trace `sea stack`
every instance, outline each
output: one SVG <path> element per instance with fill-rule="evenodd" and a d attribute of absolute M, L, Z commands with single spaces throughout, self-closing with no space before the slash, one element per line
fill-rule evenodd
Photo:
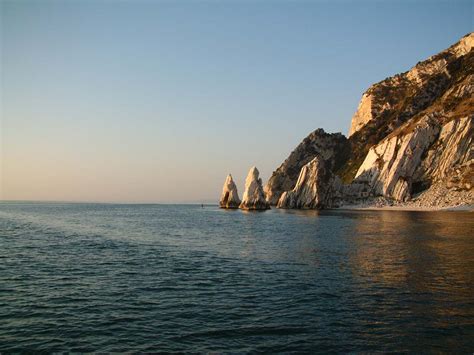
<path fill-rule="evenodd" d="M 252 167 L 249 172 L 246 179 L 244 192 L 243 199 L 242 203 L 240 204 L 240 208 L 246 210 L 264 210 L 271 209 L 265 198 L 263 190 L 262 181 L 259 177 L 259 172 L 256 167 Z"/>
<path fill-rule="evenodd" d="M 241 202 L 238 196 L 238 193 L 236 185 L 234 182 L 231 174 L 229 174 L 226 179 L 223 188 L 221 197 L 219 203 L 220 208 L 235 209 L 239 208 Z"/>

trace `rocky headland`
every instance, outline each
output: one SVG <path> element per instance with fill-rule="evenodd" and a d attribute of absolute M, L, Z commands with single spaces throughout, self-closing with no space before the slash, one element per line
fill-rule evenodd
<path fill-rule="evenodd" d="M 258 169 L 256 178 L 249 173 L 241 207 L 263 207 L 262 194 L 268 205 L 275 205 L 280 208 L 318 209 L 353 206 L 361 206 L 365 208 L 394 206 L 400 208 L 422 209 L 469 208 L 474 207 L 474 154 L 473 143 L 474 121 L 474 33 L 470 33 L 449 48 L 417 64 L 408 71 L 385 79 L 373 85 L 365 92 L 353 117 L 347 138 L 340 133 L 330 134 L 319 128 L 307 136 L 272 174 L 263 191 L 258 187 Z"/>
<path fill-rule="evenodd" d="M 340 188 L 340 180 L 332 172 L 329 165 L 323 157 L 318 154 L 311 161 L 302 167 L 297 181 L 294 188 L 290 191 L 283 192 L 278 201 L 277 208 L 317 209 L 333 207 L 334 197 Z"/>
<path fill-rule="evenodd" d="M 339 164 L 343 161 L 348 154 L 349 145 L 345 136 L 340 133 L 331 134 L 327 133 L 322 129 L 318 129 L 311 133 L 302 141 L 282 164 L 273 173 L 266 185 L 264 189 L 267 200 L 271 205 L 276 205 L 284 192 L 292 190 L 295 186 L 302 168 L 317 156 L 323 160 L 327 169 L 332 170 L 340 168 Z"/>

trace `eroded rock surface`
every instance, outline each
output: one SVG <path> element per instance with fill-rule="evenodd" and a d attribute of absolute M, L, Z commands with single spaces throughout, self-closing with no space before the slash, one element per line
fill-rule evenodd
<path fill-rule="evenodd" d="M 442 182 L 450 189 L 459 189 L 470 190 L 474 185 L 474 149 L 473 145 L 474 127 L 474 113 L 470 116 L 452 119 L 441 127 L 439 136 L 433 146 L 427 151 L 426 155 L 413 178 L 417 182 L 426 184 Z"/>
<path fill-rule="evenodd" d="M 350 137 L 373 119 L 382 119 L 392 111 L 397 111 L 412 115 L 428 106 L 449 86 L 453 72 L 458 70 L 459 63 L 458 59 L 470 53 L 474 45 L 474 34 L 470 33 L 455 44 L 447 49 L 417 64 L 407 72 L 390 77 L 370 87 L 363 95 L 358 108 L 352 119 L 349 135 Z"/>
<path fill-rule="evenodd" d="M 354 178 L 370 149 L 391 135 L 398 135 L 406 124 L 414 125 L 425 116 L 435 114 L 440 120 L 441 126 L 452 119 L 468 116 L 474 112 L 473 94 L 474 78 L 474 34 L 470 33 L 451 47 L 419 63 L 407 72 L 393 76 L 371 86 L 364 94 L 352 121 L 348 143 L 351 153 L 336 172 L 346 184 L 350 183 Z"/>
<path fill-rule="evenodd" d="M 226 179 L 223 187 L 221 197 L 219 203 L 220 208 L 234 209 L 238 208 L 241 202 L 239 198 L 237 188 L 234 182 L 231 174 L 229 174 Z"/>
<path fill-rule="evenodd" d="M 473 205 L 474 165 L 473 134 L 474 136 L 474 33 L 470 33 L 453 46 L 419 63 L 407 72 L 390 77 L 370 87 L 365 93 L 353 118 L 348 140 L 341 134 L 330 134 L 318 129 L 305 138 L 272 175 L 265 187 L 266 200 L 283 208 L 324 208 L 345 204 L 362 204 L 366 201 L 387 201 L 398 204 L 406 204 L 416 201 L 417 207 L 434 207 L 438 204 L 444 207 Z M 261 202 L 261 193 L 251 193 L 259 196 L 253 199 Z"/>
<path fill-rule="evenodd" d="M 249 172 L 246 179 L 245 184 L 245 188 L 242 201 L 239 207 L 245 210 L 265 210 L 270 208 L 270 207 L 265 198 L 264 192 L 263 190 L 262 181 L 259 177 L 259 172 L 256 167 L 252 167 Z"/>
<path fill-rule="evenodd" d="M 371 149 L 357 173 L 355 181 L 360 182 L 367 182 L 370 187 L 370 191 L 372 195 L 380 195 L 393 198 L 396 200 L 404 201 L 410 198 L 410 194 L 413 174 L 420 164 L 422 156 L 428 148 L 434 141 L 440 129 L 435 125 L 425 122 L 416 127 L 412 132 L 402 136 L 395 136 L 384 141 Z"/>
<path fill-rule="evenodd" d="M 338 178 L 326 166 L 326 162 L 321 156 L 317 155 L 308 163 L 302 168 L 295 186 L 291 191 L 284 192 L 279 199 L 277 208 L 318 209 L 322 209 L 336 206 L 339 197 L 338 192 L 340 189 L 340 183 Z"/>
<path fill-rule="evenodd" d="M 283 192 L 288 191 L 294 188 L 303 167 L 317 156 L 321 157 L 325 162 L 326 168 L 331 170 L 335 168 L 338 162 L 344 161 L 343 156 L 348 154 L 347 144 L 347 140 L 341 133 L 332 134 L 326 133 L 323 129 L 318 129 L 306 137 L 272 175 L 265 186 L 266 201 L 275 206 Z"/>
<path fill-rule="evenodd" d="M 435 183 L 444 182 L 448 188 L 471 189 L 473 184 L 473 170 L 474 166 L 472 141 L 473 137 L 474 115 L 469 117 L 456 118 L 442 125 L 442 120 L 428 115 L 407 132 L 402 131 L 398 134 L 384 140 L 379 144 L 371 148 L 366 158 L 357 173 L 353 184 L 367 184 L 367 190 L 371 196 L 384 196 L 400 201 L 408 201 L 413 194 L 425 190 Z"/>

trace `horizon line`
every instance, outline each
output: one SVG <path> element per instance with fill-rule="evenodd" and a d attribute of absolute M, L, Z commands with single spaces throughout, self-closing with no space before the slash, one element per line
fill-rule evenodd
<path fill-rule="evenodd" d="M 58 204 L 62 203 L 75 204 L 113 204 L 146 205 L 204 205 L 217 206 L 218 204 L 216 201 L 215 203 L 209 202 L 142 202 L 120 201 L 91 201 L 57 200 L 30 200 L 14 199 L 12 200 L 0 199 L 0 203 L 54 203 Z"/>

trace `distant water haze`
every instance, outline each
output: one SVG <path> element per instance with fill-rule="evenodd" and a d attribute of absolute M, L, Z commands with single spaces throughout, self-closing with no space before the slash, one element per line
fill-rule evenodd
<path fill-rule="evenodd" d="M 217 202 L 227 174 L 232 173 L 242 198 L 245 177 L 251 165 L 257 166 L 264 182 L 302 139 L 316 128 L 347 134 L 351 117 L 364 90 L 388 76 L 408 70 L 413 64 L 444 49 L 472 30 L 472 1 L 332 2 L 181 2 L 2 1 L 0 5 L 1 35 L 1 103 L 0 200 L 27 200 L 138 202 Z"/>

